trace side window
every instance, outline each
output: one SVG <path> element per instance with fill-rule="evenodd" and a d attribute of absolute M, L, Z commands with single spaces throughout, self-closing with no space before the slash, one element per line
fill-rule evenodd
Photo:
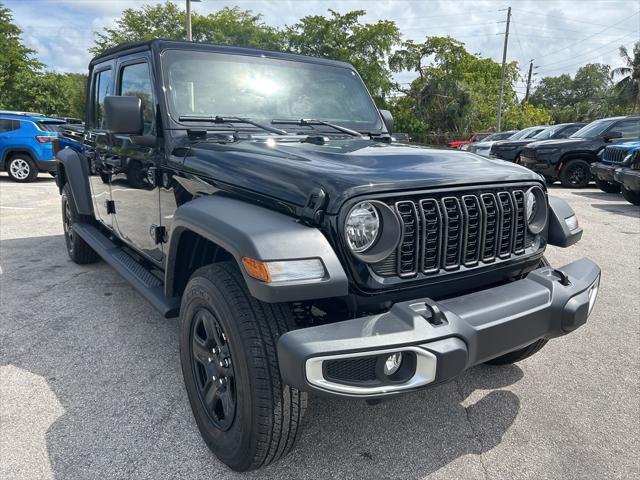
<path fill-rule="evenodd" d="M 19 129 L 20 127 L 19 121 L 7 119 L 0 119 L 0 132 L 8 132 Z"/>
<path fill-rule="evenodd" d="M 570 126 L 568 127 L 562 131 L 562 134 L 568 137 L 580 129 L 583 126 Z"/>
<path fill-rule="evenodd" d="M 617 123 L 610 131 L 621 131 L 623 138 L 636 138 L 640 137 L 640 118 L 631 119 L 623 120 Z"/>
<path fill-rule="evenodd" d="M 93 126 L 96 128 L 101 129 L 105 128 L 104 121 L 104 99 L 105 97 L 113 94 L 112 89 L 112 81 L 113 75 L 111 69 L 98 72 L 95 75 L 93 95 Z"/>
<path fill-rule="evenodd" d="M 155 130 L 155 105 L 152 86 L 148 64 L 146 62 L 123 66 L 120 75 L 120 85 L 119 94 L 123 96 L 135 96 L 141 99 L 143 114 L 143 118 L 145 127 L 143 134 L 153 134 Z"/>

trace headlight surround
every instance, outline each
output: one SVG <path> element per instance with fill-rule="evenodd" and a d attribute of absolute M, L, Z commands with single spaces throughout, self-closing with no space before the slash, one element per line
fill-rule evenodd
<path fill-rule="evenodd" d="M 345 222 L 345 237 L 350 250 L 356 253 L 361 253 L 367 251 L 373 246 L 379 235 L 381 225 L 379 212 L 374 205 L 368 201 L 364 201 L 357 204 L 351 208 Z"/>
<path fill-rule="evenodd" d="M 548 211 L 545 194 L 541 188 L 537 186 L 533 186 L 525 193 L 525 211 L 527 219 L 527 226 L 530 232 L 534 234 L 539 234 L 545 227 L 547 223 Z"/>

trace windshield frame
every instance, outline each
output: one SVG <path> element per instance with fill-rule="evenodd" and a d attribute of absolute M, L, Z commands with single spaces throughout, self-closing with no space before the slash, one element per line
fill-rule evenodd
<path fill-rule="evenodd" d="M 285 61 L 294 64 L 310 64 L 320 68 L 337 69 L 343 69 L 353 73 L 363 92 L 372 110 L 373 115 L 371 127 L 363 128 L 362 123 L 346 122 L 326 119 L 326 121 L 363 133 L 388 133 L 379 110 L 360 75 L 352 66 L 338 62 L 328 64 L 323 58 L 316 61 L 312 58 L 283 57 L 279 54 L 269 55 L 271 52 L 266 51 L 254 54 L 245 52 L 223 51 L 215 49 L 194 49 L 167 47 L 158 52 L 157 60 L 161 83 L 160 91 L 166 108 L 166 113 L 171 122 L 186 129 L 193 128 L 202 128 L 206 126 L 207 130 L 240 130 L 253 132 L 262 130 L 250 125 L 233 124 L 233 126 L 212 123 L 194 122 L 179 119 L 181 115 L 175 109 L 170 93 L 169 64 L 167 53 L 176 52 L 207 54 L 215 56 L 244 57 L 254 60 L 264 59 L 279 62 Z M 336 134 L 336 129 L 320 125 L 314 126 L 314 131 L 320 131 L 324 134 Z M 273 119 L 243 116 L 252 120 L 269 124 Z M 218 112 L 211 112 L 211 115 L 218 115 Z M 323 117 L 318 120 L 325 120 Z"/>

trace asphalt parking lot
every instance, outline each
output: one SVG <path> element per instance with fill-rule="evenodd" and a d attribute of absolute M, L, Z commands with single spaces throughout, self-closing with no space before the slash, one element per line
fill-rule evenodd
<path fill-rule="evenodd" d="M 211 455 L 199 436 L 184 392 L 179 363 L 176 321 L 163 319 L 105 263 L 81 267 L 70 262 L 64 247 L 58 194 L 52 177 L 42 176 L 33 184 L 19 185 L 0 175 L 0 479 L 178 478 L 201 479 L 253 478 L 554 479 L 638 478 L 640 474 L 640 258 L 640 209 L 625 202 L 619 195 L 605 194 L 594 188 L 574 191 L 553 187 L 551 193 L 569 200 L 585 230 L 582 242 L 568 249 L 549 248 L 548 259 L 557 267 L 586 255 L 598 262 L 603 272 L 600 296 L 588 324 L 573 334 L 549 343 L 540 353 L 514 366 L 474 368 L 453 382 L 375 406 L 361 402 L 311 398 L 302 439 L 291 455 L 262 471 L 241 475 L 230 471 Z"/>

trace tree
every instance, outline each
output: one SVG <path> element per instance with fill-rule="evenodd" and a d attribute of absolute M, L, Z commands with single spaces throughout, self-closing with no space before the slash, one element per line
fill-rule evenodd
<path fill-rule="evenodd" d="M 615 84 L 614 93 L 622 105 L 631 105 L 631 111 L 637 111 L 640 104 L 640 42 L 635 43 L 633 53 L 633 59 L 629 54 L 625 46 L 620 46 L 619 50 L 620 54 L 626 65 L 621 67 L 615 68 L 611 73 L 612 78 L 619 76 L 624 77 Z"/>
<path fill-rule="evenodd" d="M 472 130 L 482 130 L 491 128 L 495 123 L 496 110 L 501 66 L 492 60 L 468 53 L 463 43 L 449 37 L 427 37 L 424 42 L 406 41 L 391 57 L 389 63 L 393 71 L 414 71 L 418 76 L 406 89 L 398 85 L 397 89 L 413 101 L 394 102 L 394 114 L 400 118 L 407 118 L 407 114 L 399 109 L 410 108 L 411 113 L 432 130 L 463 133 Z M 517 64 L 511 63 L 506 67 L 505 98 L 505 109 L 517 103 L 515 93 L 512 86 L 518 75 Z M 415 138 L 424 138 L 426 131 L 408 131 Z M 402 129 L 411 127 L 400 122 L 397 128 Z"/>
<path fill-rule="evenodd" d="M 138 9 L 128 8 L 123 11 L 121 17 L 116 21 L 115 26 L 96 33 L 95 45 L 88 50 L 96 55 L 107 49 L 122 43 L 160 38 L 180 40 L 186 39 L 186 13 L 175 3 L 168 1 L 163 4 L 145 5 Z M 248 11 L 227 7 L 205 16 L 192 11 L 192 35 L 193 41 L 280 50 L 283 44 L 282 34 L 276 29 L 265 24 L 262 20 L 262 16 Z"/>
<path fill-rule="evenodd" d="M 13 22 L 13 17 L 10 10 L 0 4 L 0 108 L 9 109 L 16 108 L 20 105 L 24 83 L 29 81 L 40 72 L 43 65 L 34 57 L 35 51 L 23 45 L 20 37 L 22 32 Z"/>
<path fill-rule="evenodd" d="M 304 17 L 297 23 L 285 29 L 284 34 L 287 50 L 296 53 L 339 60 L 351 63 L 357 69 L 375 100 L 383 107 L 385 97 L 392 89 L 391 73 L 387 65 L 387 59 L 393 48 L 400 40 L 400 32 L 393 21 L 380 21 L 370 24 L 360 24 L 360 17 L 366 13 L 363 9 L 341 14 L 329 9 L 329 17 L 314 15 Z"/>

